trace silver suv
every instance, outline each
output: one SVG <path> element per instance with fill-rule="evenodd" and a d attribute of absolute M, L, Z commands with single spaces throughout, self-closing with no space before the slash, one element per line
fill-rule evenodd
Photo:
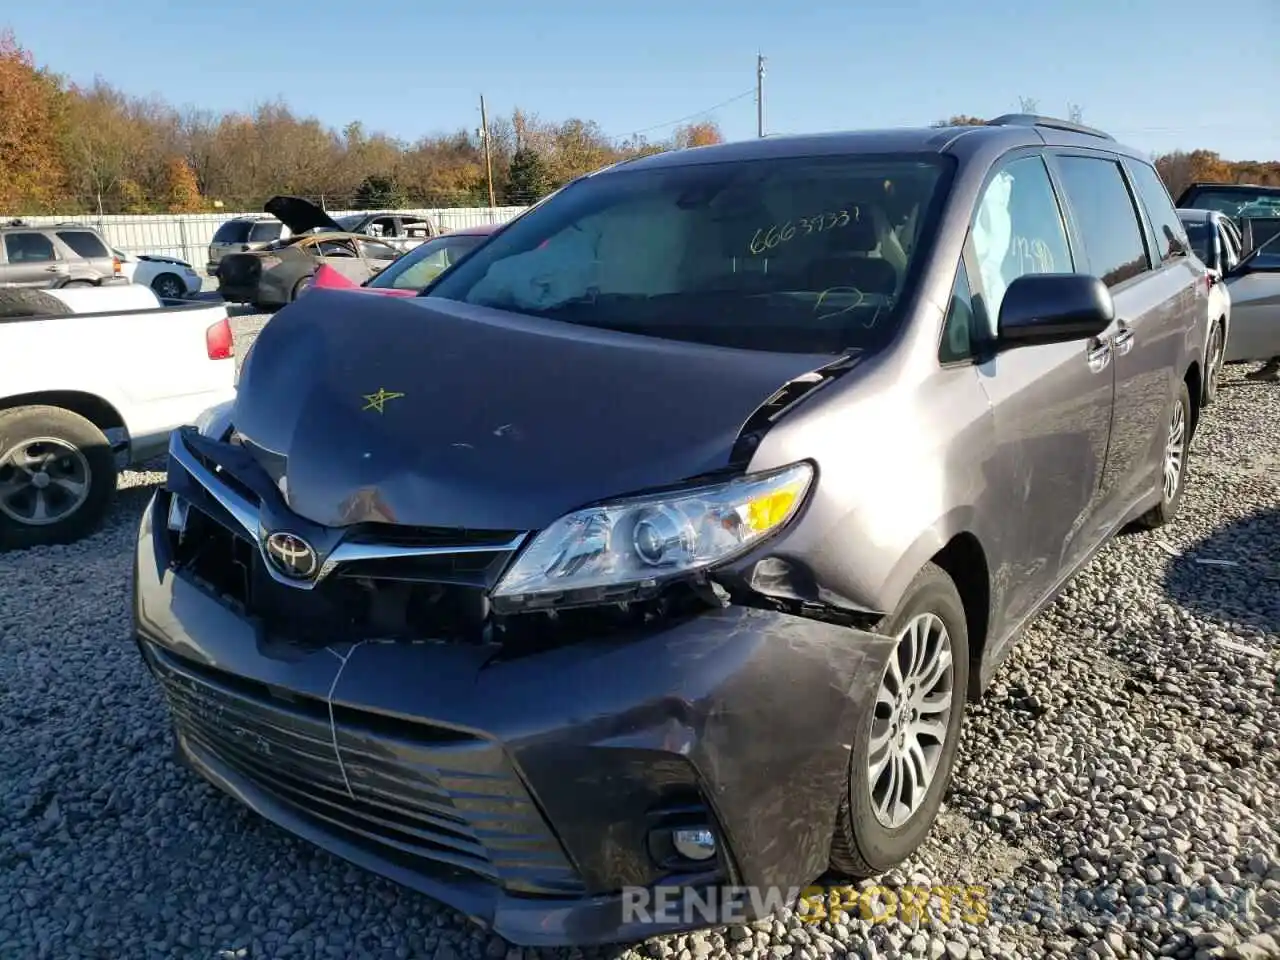
<path fill-rule="evenodd" d="M 99 233 L 91 227 L 78 224 L 60 224 L 49 226 L 31 226 L 16 220 L 0 226 L 0 287 L 56 288 L 70 286 L 128 282 L 119 260 Z"/>
<path fill-rule="evenodd" d="M 272 217 L 258 216 L 244 216 L 229 220 L 220 225 L 213 237 L 208 250 L 207 274 L 214 275 L 221 260 L 225 255 L 259 249 L 274 241 L 289 238 L 293 234 L 282 222 Z"/>

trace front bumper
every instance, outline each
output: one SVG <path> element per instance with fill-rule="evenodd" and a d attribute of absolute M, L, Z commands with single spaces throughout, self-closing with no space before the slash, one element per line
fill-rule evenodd
<path fill-rule="evenodd" d="M 140 530 L 135 563 L 134 613 L 139 645 L 171 708 L 179 754 L 196 771 L 270 820 L 332 852 L 436 898 L 521 946 L 557 946 L 630 941 L 704 924 L 695 917 L 661 923 L 625 922 L 622 888 L 757 886 L 801 888 L 826 871 L 837 807 L 847 781 L 848 743 L 858 704 L 868 703 L 892 641 L 880 636 L 782 614 L 734 607 L 624 637 L 600 637 L 509 660 L 493 645 L 364 642 L 306 650 L 280 643 L 169 564 L 166 493 L 162 489 L 148 506 Z M 712 864 L 677 872 L 649 852 L 652 828 L 694 822 L 714 829 L 720 850 Z"/>

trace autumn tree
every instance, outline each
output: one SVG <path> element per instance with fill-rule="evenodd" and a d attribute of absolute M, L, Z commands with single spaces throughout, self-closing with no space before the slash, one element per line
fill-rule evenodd
<path fill-rule="evenodd" d="M 672 138 L 672 144 L 676 149 L 680 149 L 724 143 L 724 138 L 718 125 L 713 121 L 703 121 L 678 127 Z"/>
<path fill-rule="evenodd" d="M 65 177 L 58 138 L 61 115 L 60 92 L 54 79 L 36 68 L 32 56 L 18 44 L 12 31 L 0 32 L 0 211 L 11 213 L 41 212 L 55 209 Z"/>
<path fill-rule="evenodd" d="M 575 118 L 564 122 L 554 133 L 550 164 L 553 181 L 556 185 L 561 185 L 579 176 L 593 172 L 619 160 L 610 140 L 596 122 L 583 120 Z"/>
<path fill-rule="evenodd" d="M 179 213 L 196 212 L 204 208 L 196 177 L 190 165 L 184 157 L 173 156 L 166 162 L 164 193 L 165 207 L 168 212 Z"/>

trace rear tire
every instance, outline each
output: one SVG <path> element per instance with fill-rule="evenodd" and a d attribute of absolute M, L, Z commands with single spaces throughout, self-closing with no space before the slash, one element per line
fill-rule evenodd
<path fill-rule="evenodd" d="M 8 288 L 0 287 L 0 319 L 65 315 L 70 312 L 69 308 L 58 298 L 43 290 L 32 288 Z"/>
<path fill-rule="evenodd" d="M 290 302 L 294 302 L 307 292 L 314 283 L 314 276 L 307 276 L 298 280 L 291 291 Z"/>
<path fill-rule="evenodd" d="M 104 434 L 92 422 L 68 410 L 50 406 L 36 405 L 0 411 L 0 549 L 73 542 L 90 534 L 100 525 L 115 495 L 117 476 L 115 457 Z"/>
<path fill-rule="evenodd" d="M 63 285 L 63 288 L 80 287 L 88 287 L 98 285 L 91 281 L 83 280 L 73 280 L 75 281 L 70 281 Z"/>
<path fill-rule="evenodd" d="M 1189 471 L 1189 462 L 1192 421 L 1192 414 L 1189 391 L 1184 380 L 1180 385 L 1166 422 L 1166 444 L 1161 466 L 1161 501 L 1137 521 L 1141 528 L 1155 529 L 1163 526 L 1175 519 L 1181 502 Z"/>
<path fill-rule="evenodd" d="M 875 632 L 899 638 L 898 644 L 884 669 L 874 701 L 862 705 L 854 724 L 849 771 L 833 837 L 830 861 L 835 872 L 857 878 L 879 875 L 906 860 L 926 839 L 950 782 L 968 689 L 969 643 L 964 605 L 953 581 L 940 567 L 928 562 L 914 578 L 895 611 L 878 625 Z M 936 731 L 944 731 L 940 743 L 934 735 L 915 735 L 922 718 Z M 907 777 L 920 788 L 899 797 Z M 939 667 L 938 651 L 947 650 L 950 663 Z M 914 751 L 898 753 L 894 743 L 916 746 Z M 893 779 L 895 769 L 902 773 L 902 781 Z M 895 698 L 895 685 L 904 695 Z M 899 767 L 894 758 L 906 758 Z"/>

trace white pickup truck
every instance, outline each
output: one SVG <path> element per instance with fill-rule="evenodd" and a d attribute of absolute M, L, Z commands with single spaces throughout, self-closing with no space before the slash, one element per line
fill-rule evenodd
<path fill-rule="evenodd" d="M 58 291 L 0 288 L 0 549 L 72 542 L 92 532 L 101 523 L 114 497 L 118 470 L 163 455 L 172 429 L 195 421 L 204 410 L 234 398 L 236 376 L 232 333 L 225 304 L 197 302 L 164 307 L 147 288 L 90 299 L 99 290 L 58 297 Z"/>

